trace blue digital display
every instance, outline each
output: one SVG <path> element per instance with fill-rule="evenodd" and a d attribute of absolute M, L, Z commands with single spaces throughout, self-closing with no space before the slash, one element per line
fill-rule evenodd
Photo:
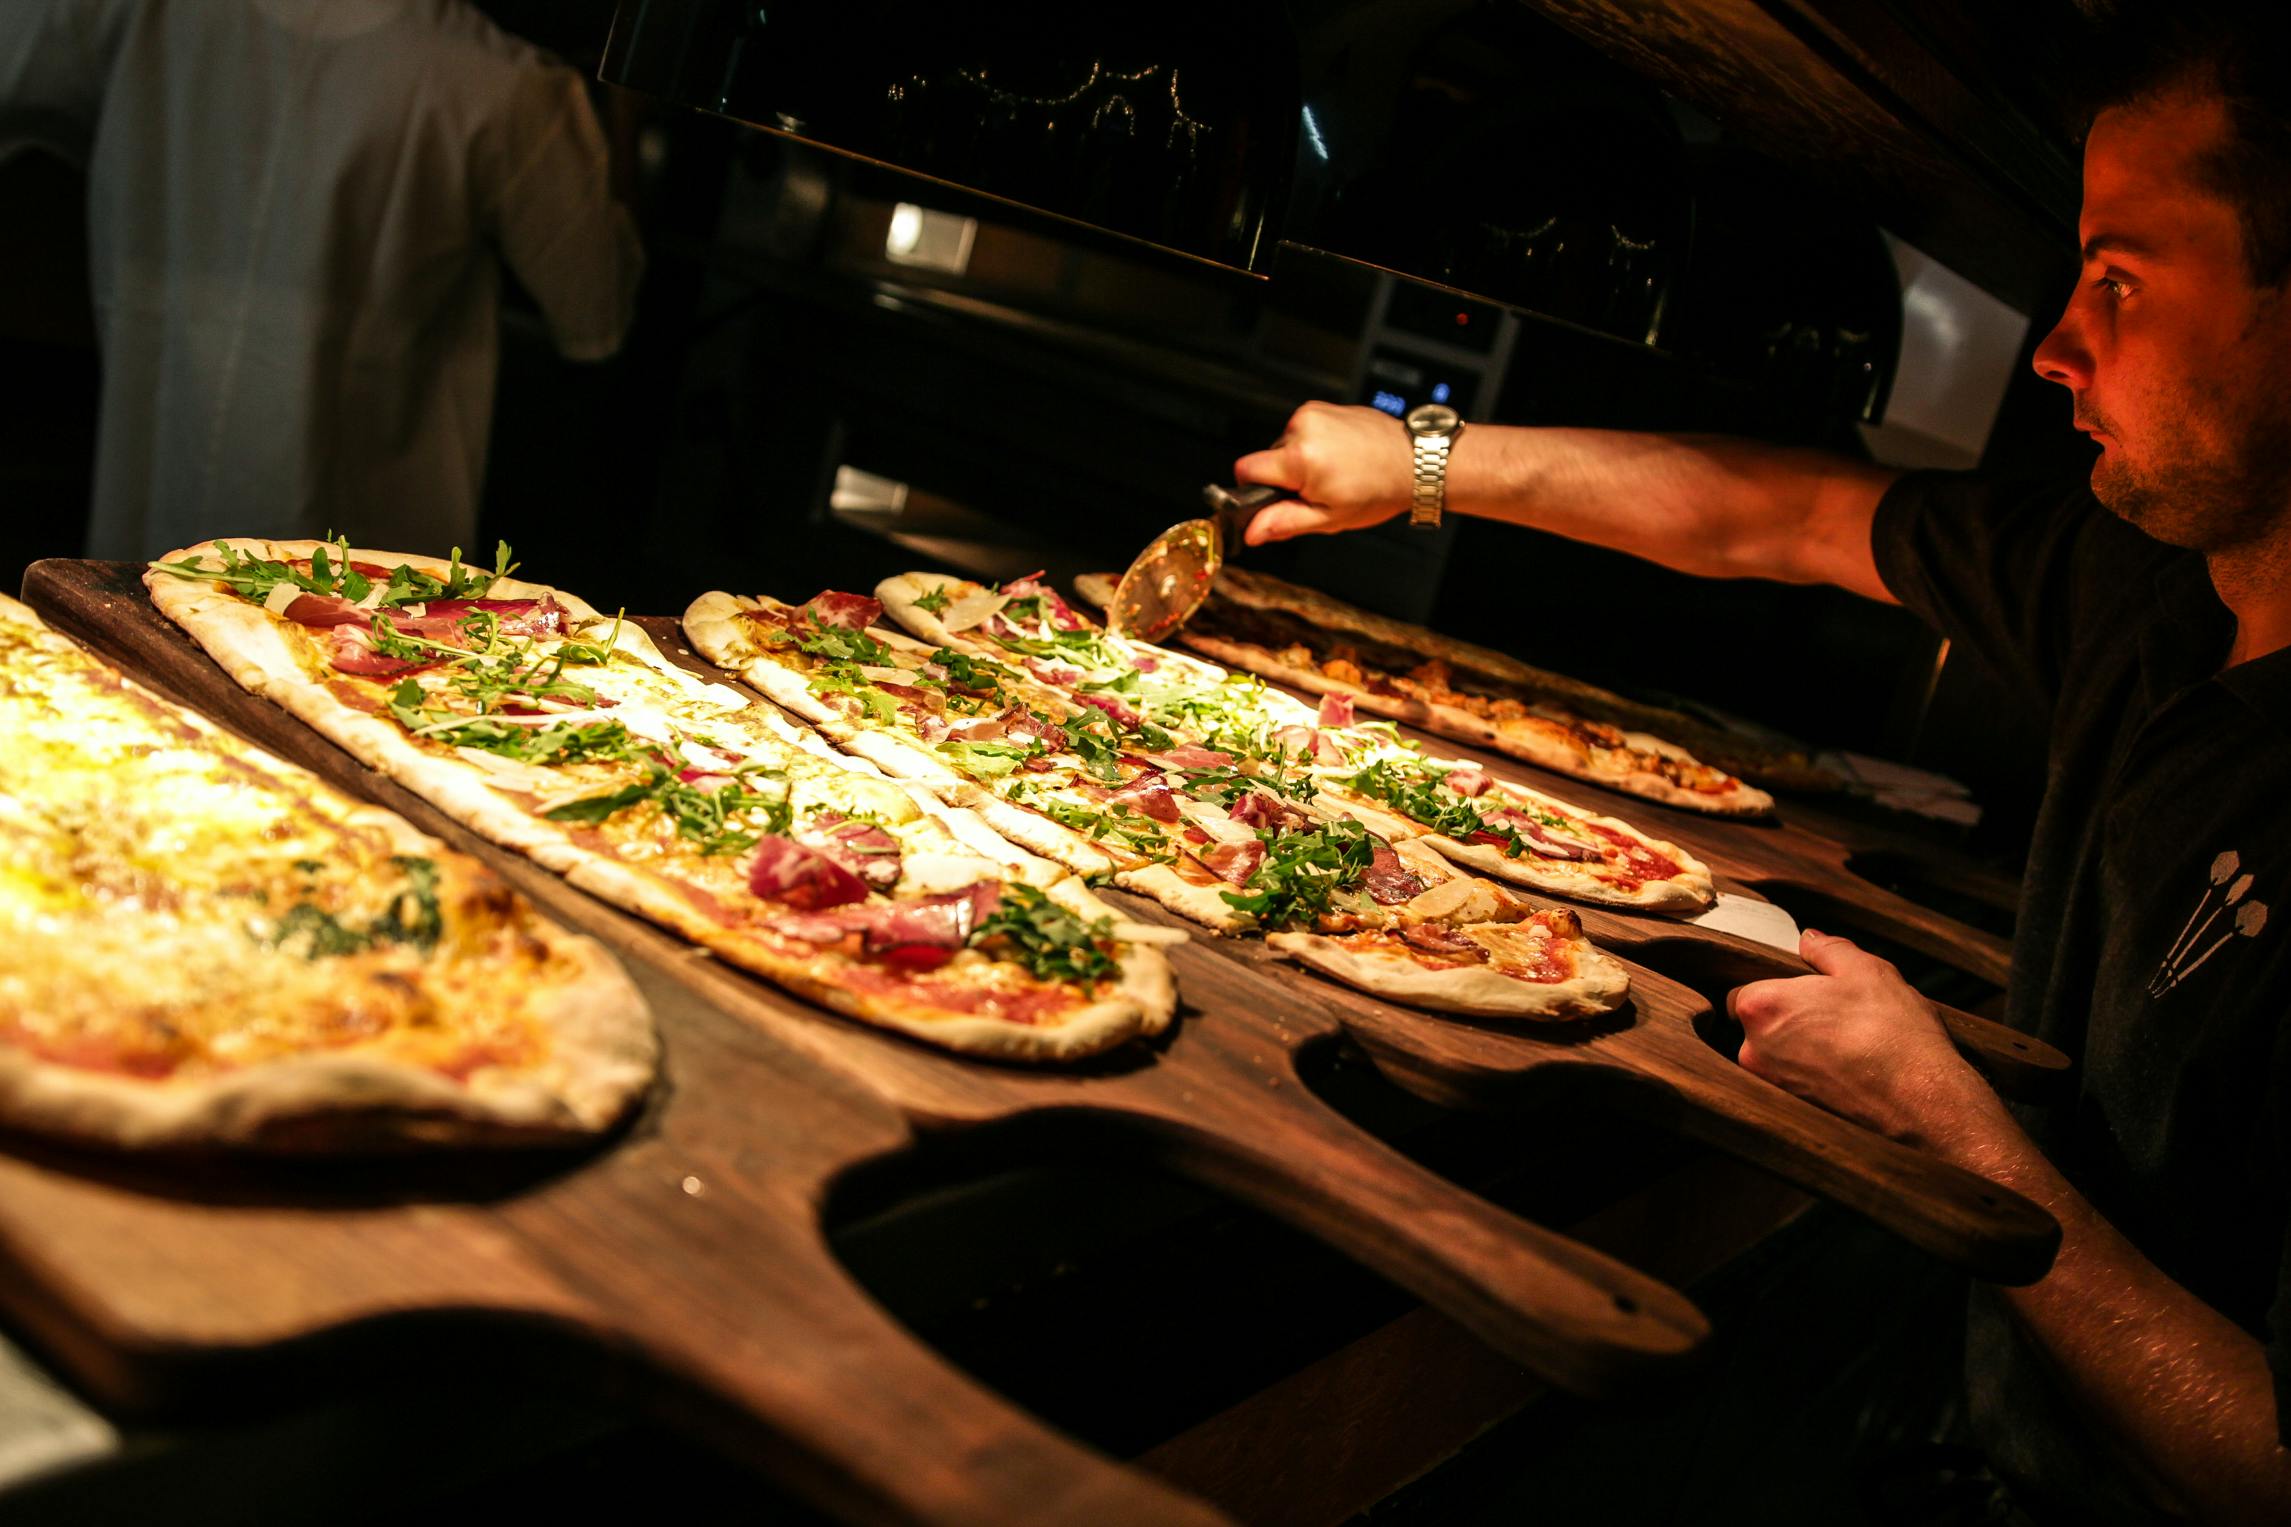
<path fill-rule="evenodd" d="M 1407 401 L 1399 394 L 1386 390 L 1375 391 L 1370 401 L 1372 406 L 1396 417 L 1404 416 L 1408 409 Z"/>

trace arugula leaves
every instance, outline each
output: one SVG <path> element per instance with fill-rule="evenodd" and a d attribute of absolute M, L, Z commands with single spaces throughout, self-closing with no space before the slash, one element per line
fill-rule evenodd
<path fill-rule="evenodd" d="M 391 863 L 406 875 L 407 883 L 374 918 L 360 925 L 347 924 L 309 900 L 296 902 L 276 922 L 267 941 L 276 949 L 301 940 L 306 960 L 354 955 L 385 943 L 414 946 L 427 957 L 443 935 L 443 917 L 438 895 L 436 864 L 424 856 L 393 856 Z M 324 866 L 315 861 L 298 861 L 296 867 L 311 875 Z"/>
<path fill-rule="evenodd" d="M 1067 740 L 1068 750 L 1082 758 L 1086 771 L 1103 782 L 1118 784 L 1123 781 L 1119 760 L 1124 750 L 1109 716 L 1094 709 L 1086 709 L 1060 723 Z"/>
<path fill-rule="evenodd" d="M 655 763 L 647 779 L 612 791 L 561 804 L 544 813 L 553 820 L 581 825 L 599 825 L 626 810 L 650 803 L 672 822 L 680 835 L 698 843 L 703 856 L 729 855 L 752 846 L 763 836 L 786 831 L 793 819 L 783 771 L 763 768 L 742 768 L 732 781 L 710 791 L 680 780 L 675 773 Z M 777 780 L 783 785 L 776 797 L 748 789 L 749 779 Z M 760 832 L 747 830 L 751 817 L 761 812 Z"/>
<path fill-rule="evenodd" d="M 1085 662 L 1097 666 L 1112 666 L 1116 660 L 1097 633 L 1086 627 L 1072 630 L 1055 630 L 1047 640 L 1011 635 L 999 635 L 992 638 L 1001 647 L 1023 655 Z"/>
<path fill-rule="evenodd" d="M 974 657 L 943 646 L 934 652 L 930 660 L 948 674 L 945 684 L 1002 698 L 1002 683 L 1007 680 L 1018 680 L 1021 676 L 1017 670 L 989 659 Z"/>
<path fill-rule="evenodd" d="M 830 663 L 816 671 L 807 683 L 808 692 L 818 696 L 845 695 L 855 699 L 865 711 L 871 721 L 889 723 L 897 720 L 898 704 L 895 698 L 876 688 L 852 663 Z"/>
<path fill-rule="evenodd" d="M 604 666 L 610 662 L 615 651 L 625 615 L 625 608 L 617 613 L 610 631 L 600 644 L 570 640 L 559 643 L 553 654 L 559 665 Z"/>
<path fill-rule="evenodd" d="M 1018 770 L 1024 759 L 1038 755 L 1042 751 L 1038 746 L 989 741 L 966 741 L 958 739 L 945 739 L 936 744 L 936 750 L 960 771 L 976 779 L 1000 779 Z"/>
<path fill-rule="evenodd" d="M 1015 782 L 1006 790 L 1008 800 L 1027 805 L 1065 826 L 1093 840 L 1109 840 L 1160 863 L 1175 858 L 1163 825 L 1126 806 L 1111 803 L 1099 809 L 1065 801 L 1025 782 Z"/>
<path fill-rule="evenodd" d="M 315 596 L 338 596 L 357 603 L 373 592 L 373 580 L 351 564 L 347 537 L 338 537 L 313 549 L 309 570 L 298 570 L 286 561 L 260 558 L 216 540 L 212 567 L 206 552 L 173 563 L 151 562 L 150 568 L 179 578 L 220 582 L 251 602 L 266 602 L 279 586 L 289 584 Z M 459 547 L 455 548 L 445 578 L 401 564 L 388 575 L 378 604 L 382 608 L 437 599 L 468 599 L 480 597 L 498 580 L 516 569 L 506 542 L 499 542 L 493 570 L 462 566 Z"/>
<path fill-rule="evenodd" d="M 587 762 L 623 762 L 648 757 L 653 748 L 632 735 L 621 721 L 609 719 L 535 725 L 513 723 L 490 715 L 466 716 L 422 707 L 423 694 L 416 680 L 403 680 L 389 702 L 390 713 L 412 734 L 447 746 L 471 748 L 531 764 L 547 766 Z"/>
<path fill-rule="evenodd" d="M 889 666 L 892 661 L 892 650 L 863 631 L 827 624 L 814 614 L 806 617 L 810 630 L 800 635 L 792 627 L 783 633 L 783 645 L 790 639 L 802 653 L 836 662 L 856 663 L 871 666 Z"/>
<path fill-rule="evenodd" d="M 1220 892 L 1222 899 L 1238 910 L 1253 915 L 1264 928 L 1280 929 L 1311 925 L 1328 907 L 1333 896 L 1354 884 L 1373 862 L 1374 843 L 1363 825 L 1346 819 L 1315 829 L 1284 832 L 1260 828 L 1256 834 L 1265 847 L 1265 857 L 1240 892 Z"/>
<path fill-rule="evenodd" d="M 1117 974 L 1118 964 L 1104 946 L 1112 940 L 1112 919 L 1103 917 L 1087 923 L 1035 887 L 1014 881 L 1005 883 L 994 910 L 974 929 L 969 939 L 970 947 L 994 944 L 1002 947 L 986 951 L 1017 962 L 1038 979 L 1074 982 L 1097 980 Z"/>
<path fill-rule="evenodd" d="M 1467 840 L 1475 833 L 1486 833 L 1503 841 L 1506 857 L 1517 857 L 1530 851 L 1528 844 L 1514 829 L 1490 823 L 1467 798 L 1447 787 L 1443 778 L 1427 767 L 1380 759 L 1341 781 L 1343 787 L 1391 806 L 1434 831 L 1458 840 Z M 1565 830 L 1571 826 L 1565 818 L 1521 805 L 1544 826 Z"/>
<path fill-rule="evenodd" d="M 948 586 L 944 582 L 915 600 L 917 607 L 931 614 L 936 615 L 943 613 L 951 601 L 951 595 Z"/>

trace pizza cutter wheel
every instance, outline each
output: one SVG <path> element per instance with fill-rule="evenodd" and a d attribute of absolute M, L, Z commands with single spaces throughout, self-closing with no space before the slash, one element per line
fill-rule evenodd
<path fill-rule="evenodd" d="M 1116 632 L 1147 641 L 1159 641 L 1190 618 L 1206 599 L 1228 548 L 1242 545 L 1246 527 L 1260 509 L 1289 495 L 1288 490 L 1267 485 L 1230 489 L 1211 483 L 1202 492 L 1213 516 L 1184 521 L 1159 534 L 1132 562 L 1119 581 L 1108 607 L 1108 626 Z"/>

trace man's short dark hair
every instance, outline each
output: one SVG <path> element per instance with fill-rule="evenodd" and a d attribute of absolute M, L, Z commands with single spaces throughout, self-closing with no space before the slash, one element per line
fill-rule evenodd
<path fill-rule="evenodd" d="M 2247 266 L 2256 284 L 2277 288 L 2291 281 L 2291 14 L 2283 0 L 2083 0 L 2097 15 L 2085 100 L 2087 120 L 2110 107 L 2129 106 L 2183 91 L 2222 99 L 2228 113 L 2229 140 L 2207 157 L 2201 169 L 2208 186 L 2238 211 Z"/>

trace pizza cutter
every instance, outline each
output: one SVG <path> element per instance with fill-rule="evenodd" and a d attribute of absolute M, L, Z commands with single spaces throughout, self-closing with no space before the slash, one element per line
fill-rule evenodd
<path fill-rule="evenodd" d="M 1205 601 L 1228 549 L 1241 547 L 1246 527 L 1261 508 L 1291 495 L 1288 489 L 1259 484 L 1231 490 L 1212 483 L 1202 490 L 1212 516 L 1184 521 L 1161 533 L 1133 560 L 1117 584 L 1107 609 L 1109 629 L 1146 641 L 1158 641 L 1183 624 Z"/>

